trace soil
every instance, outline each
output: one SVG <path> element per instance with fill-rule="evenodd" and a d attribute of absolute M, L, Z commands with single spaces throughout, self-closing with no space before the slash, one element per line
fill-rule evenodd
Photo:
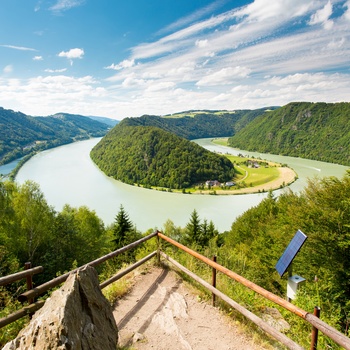
<path fill-rule="evenodd" d="M 208 303 L 200 300 L 197 293 L 172 270 L 153 267 L 149 271 L 141 273 L 135 277 L 135 283 L 131 291 L 116 303 L 114 310 L 114 314 L 119 330 L 119 346 L 131 346 L 131 349 L 144 350 L 229 350 L 255 350 L 263 348 L 255 343 L 252 335 L 248 336 L 235 324 L 233 320 L 219 310 Z"/>

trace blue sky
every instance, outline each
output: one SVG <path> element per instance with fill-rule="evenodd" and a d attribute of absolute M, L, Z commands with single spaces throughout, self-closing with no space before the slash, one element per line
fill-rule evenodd
<path fill-rule="evenodd" d="M 350 0 L 259 0 L 251 1 L 217 0 L 126 0 L 0 0 L 0 106 L 35 116 L 63 112 L 107 117 L 119 119 L 147 114 L 162 115 L 192 109 L 252 109 L 267 106 L 284 105 L 293 101 L 329 102 L 350 101 Z"/>

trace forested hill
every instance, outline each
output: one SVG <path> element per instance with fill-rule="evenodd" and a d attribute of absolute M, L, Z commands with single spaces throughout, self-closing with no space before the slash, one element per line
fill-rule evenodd
<path fill-rule="evenodd" d="M 41 150 L 69 143 L 78 140 L 86 139 L 90 137 L 97 137 L 104 136 L 110 128 L 107 124 L 99 122 L 84 116 L 61 113 L 46 117 L 32 117 L 19 112 L 5 109 L 0 107 L 0 164 L 3 164 L 37 150 Z"/>
<path fill-rule="evenodd" d="M 245 126 L 259 115 L 264 114 L 266 110 L 273 109 L 277 107 L 270 107 L 261 109 L 251 110 L 221 111 L 189 111 L 162 117 L 151 115 L 144 115 L 138 118 L 127 118 L 122 120 L 119 124 L 133 126 L 155 126 L 185 138 L 190 139 L 213 137 L 226 137 L 234 135 L 239 130 Z"/>
<path fill-rule="evenodd" d="M 208 180 L 228 181 L 233 178 L 234 172 L 232 163 L 225 157 L 208 151 L 194 143 L 157 127 L 145 126 L 130 126 L 120 123 L 107 134 L 91 151 L 91 158 L 107 175 L 129 184 L 141 184 L 147 187 L 156 186 L 176 189 L 185 188 L 195 183 L 204 182 Z"/>
<path fill-rule="evenodd" d="M 291 103 L 274 111 L 268 112 L 255 118 L 253 122 L 249 124 L 229 139 L 229 145 L 246 150 L 293 156 L 346 165 L 350 166 L 350 125 L 349 121 L 350 113 L 350 103 L 313 103 L 302 102 L 298 103 Z"/>

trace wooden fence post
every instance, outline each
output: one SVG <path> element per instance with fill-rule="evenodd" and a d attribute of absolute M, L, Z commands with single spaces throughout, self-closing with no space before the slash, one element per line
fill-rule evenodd
<path fill-rule="evenodd" d="M 318 335 L 318 329 L 314 326 L 313 325 L 312 332 L 311 346 L 310 348 L 311 350 L 315 350 L 317 349 Z M 314 316 L 318 317 L 319 319 L 320 315 L 320 307 L 316 306 L 315 308 L 314 306 Z"/>

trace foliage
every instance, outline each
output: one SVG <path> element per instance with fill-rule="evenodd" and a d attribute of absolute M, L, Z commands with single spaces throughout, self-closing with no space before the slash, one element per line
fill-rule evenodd
<path fill-rule="evenodd" d="M 121 205 L 118 213 L 115 219 L 115 223 L 113 229 L 114 237 L 113 241 L 115 245 L 115 249 L 121 248 L 122 247 L 132 242 L 132 241 L 134 241 L 129 239 L 128 234 L 133 231 L 133 226 L 131 220 L 130 220 L 128 215 L 125 211 L 123 205 Z"/>
<path fill-rule="evenodd" d="M 230 146 L 252 151 L 285 155 L 341 164 L 346 165 L 350 165 L 350 126 L 349 121 L 350 103 L 319 103 L 295 102 L 287 105 L 276 110 L 262 114 L 255 119 L 230 138 L 228 142 Z"/>
<path fill-rule="evenodd" d="M 177 235 L 177 240 L 186 245 L 195 247 L 197 249 L 203 249 L 209 245 L 210 245 L 210 242 L 216 242 L 216 245 L 220 245 L 220 240 L 217 239 L 219 234 L 212 221 L 208 222 L 205 218 L 202 223 L 199 216 L 195 208 L 191 214 L 190 219 L 186 226 L 184 230 L 176 229 L 171 221 L 166 222 L 165 231 L 167 235 L 169 231 L 171 236 L 175 236 L 174 238 L 175 240 Z M 176 234 L 172 233 L 175 231 L 179 232 Z"/>
<path fill-rule="evenodd" d="M 126 118 L 121 121 L 119 125 L 138 126 L 154 126 L 190 140 L 199 138 L 218 137 L 232 136 L 239 130 L 267 110 L 273 109 L 276 107 L 271 107 L 269 108 L 265 108 L 253 110 L 218 111 L 189 111 L 173 115 L 163 117 L 151 115 L 144 115 L 138 118 Z"/>
<path fill-rule="evenodd" d="M 133 281 L 134 274 L 128 274 L 117 281 L 112 283 L 107 286 L 102 290 L 103 294 L 112 306 L 116 301 L 129 292 L 133 285 L 134 279 Z M 102 280 L 109 278 L 115 274 L 115 266 L 107 262 L 104 272 L 102 276 Z"/>
<path fill-rule="evenodd" d="M 310 180 L 308 185 L 300 195 L 290 192 L 286 192 L 276 199 L 271 194 L 256 207 L 247 211 L 233 223 L 231 230 L 225 236 L 225 243 L 219 253 L 226 266 L 250 280 L 275 293 L 284 296 L 286 289 L 286 276 L 281 279 L 275 269 L 275 265 L 279 258 L 297 230 L 300 229 L 309 237 L 293 263 L 293 272 L 306 278 L 307 282 L 302 288 L 302 293 L 297 301 L 301 307 L 312 313 L 308 299 L 316 300 L 322 309 L 322 314 L 326 314 L 327 322 L 337 328 L 344 330 L 350 314 L 350 268 L 349 264 L 350 248 L 350 208 L 349 204 L 350 188 L 350 171 L 342 179 L 328 178 Z M 301 337 L 296 332 L 291 335 L 297 339 Z M 315 275 L 317 279 L 317 291 L 315 287 Z"/>
<path fill-rule="evenodd" d="M 222 182 L 233 179 L 234 172 L 232 163 L 225 157 L 208 151 L 198 145 L 176 135 L 155 127 L 137 126 L 124 126 L 121 122 L 105 136 L 91 151 L 91 158 L 107 175 L 124 182 L 131 184 L 141 184 L 147 187 L 156 186 L 179 189 L 188 187 L 192 184 L 212 179 Z"/>
<path fill-rule="evenodd" d="M 1 213 L 0 220 L 0 254 L 1 272 L 8 274 L 18 272 L 18 266 L 23 266 L 25 262 L 30 261 L 33 266 L 44 265 L 44 273 L 34 276 L 35 282 L 46 281 L 56 276 L 57 272 L 70 271 L 72 266 L 76 265 L 80 266 L 101 256 L 110 250 L 109 235 L 101 219 L 97 217 L 96 213 L 85 207 L 75 208 L 66 205 L 60 213 L 55 212 L 47 203 L 40 189 L 36 183 L 29 181 L 20 186 L 12 182 L 0 182 L 0 209 Z"/>
<path fill-rule="evenodd" d="M 113 238 L 114 250 L 121 248 L 134 242 L 141 238 L 141 233 L 136 230 L 136 228 L 131 221 L 122 204 L 113 224 Z M 137 253 L 138 248 L 134 248 L 130 250 L 117 257 L 115 260 L 117 263 L 117 267 L 124 263 L 129 263 L 135 261 L 135 257 Z"/>
<path fill-rule="evenodd" d="M 34 151 L 39 151 L 80 140 L 92 137 L 100 137 L 106 134 L 109 127 L 107 124 L 82 116 L 61 113 L 46 117 L 32 117 L 19 112 L 4 109 L 0 107 L 0 164 L 4 164 L 16 159 L 32 153 Z"/>

